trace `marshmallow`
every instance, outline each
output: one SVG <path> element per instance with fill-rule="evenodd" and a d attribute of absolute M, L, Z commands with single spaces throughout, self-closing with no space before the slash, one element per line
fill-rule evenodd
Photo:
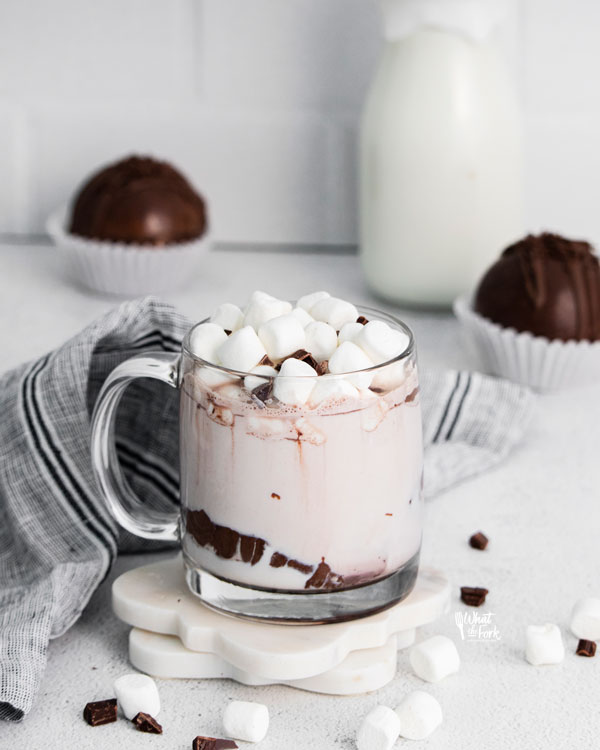
<path fill-rule="evenodd" d="M 561 662 L 564 658 L 564 647 L 560 630 L 557 625 L 547 623 L 543 625 L 528 625 L 526 632 L 526 649 L 525 653 L 527 661 L 533 665 L 556 664 Z"/>
<path fill-rule="evenodd" d="M 361 323 L 351 322 L 343 325 L 339 332 L 338 338 L 340 344 L 346 341 L 354 341 L 356 337 L 362 330 L 364 326 Z"/>
<path fill-rule="evenodd" d="M 297 307 L 304 309 L 306 312 L 310 313 L 312 307 L 319 301 L 330 297 L 329 293 L 325 291 L 320 291 L 302 296 L 297 302 Z"/>
<path fill-rule="evenodd" d="M 384 364 L 376 370 L 374 377 L 371 383 L 372 387 L 378 388 L 385 392 L 390 391 L 399 386 L 406 379 L 405 360 L 403 359 Z"/>
<path fill-rule="evenodd" d="M 202 367 L 197 372 L 198 378 L 209 388 L 216 388 L 227 383 L 232 383 L 238 380 L 237 376 L 235 376 L 225 371 L 222 371 L 214 368 L 206 367 Z"/>
<path fill-rule="evenodd" d="M 251 301 L 245 312 L 244 324 L 252 326 L 257 332 L 261 325 L 269 320 L 289 313 L 292 309 L 291 303 L 273 298 L 263 293 L 255 292 Z M 254 295 L 265 295 L 256 297 Z"/>
<path fill-rule="evenodd" d="M 201 324 L 194 327 L 191 333 L 189 341 L 189 348 L 193 354 L 209 362 L 218 363 L 217 351 L 221 344 L 229 338 L 221 326 L 211 322 Z"/>
<path fill-rule="evenodd" d="M 311 353 L 318 363 L 328 359 L 336 349 L 338 344 L 338 340 L 336 330 L 325 322 L 315 321 L 308 324 L 304 330 L 306 338 L 304 348 Z"/>
<path fill-rule="evenodd" d="M 280 360 L 296 351 L 305 347 L 305 332 L 303 327 L 296 317 L 290 314 L 286 314 L 269 320 L 261 325 L 258 331 L 258 335 L 264 346 L 269 357 L 273 360 Z"/>
<path fill-rule="evenodd" d="M 290 314 L 294 316 L 301 324 L 304 328 L 310 323 L 314 321 L 314 319 L 307 311 L 300 307 L 295 307 Z"/>
<path fill-rule="evenodd" d="M 375 320 L 367 323 L 358 334 L 354 340 L 355 344 L 362 348 L 375 365 L 390 360 L 404 352 L 408 346 L 409 342 L 409 338 L 404 332 L 391 328 L 386 322 Z"/>
<path fill-rule="evenodd" d="M 358 397 L 359 393 L 355 386 L 348 382 L 345 378 L 328 376 L 319 377 L 309 397 L 309 406 L 314 407 L 324 402 Z"/>
<path fill-rule="evenodd" d="M 232 701 L 226 708 L 223 717 L 223 727 L 226 735 L 233 738 L 249 742 L 261 742 L 267 734 L 269 723 L 269 714 L 267 706 L 259 703 L 240 701 Z"/>
<path fill-rule="evenodd" d="M 334 374 L 347 373 L 355 373 L 351 375 L 346 375 L 346 379 L 357 388 L 362 389 L 368 388 L 373 378 L 374 372 L 354 372 L 374 366 L 364 351 L 351 342 L 347 341 L 340 345 L 329 359 L 329 371 Z"/>
<path fill-rule="evenodd" d="M 592 641 L 600 640 L 600 598 L 582 598 L 576 603 L 572 611 L 570 627 L 574 635 L 581 639 L 594 640 Z"/>
<path fill-rule="evenodd" d="M 460 658 L 454 642 L 449 638 L 438 634 L 418 644 L 412 648 L 409 657 L 410 663 L 416 675 L 427 682 L 437 683 L 445 677 L 458 671 L 460 664 Z"/>
<path fill-rule="evenodd" d="M 244 379 L 244 385 L 247 390 L 251 391 L 267 382 L 267 378 L 274 377 L 278 374 L 276 369 L 267 365 L 259 365 L 251 370 L 252 375 L 247 375 Z"/>
<path fill-rule="evenodd" d="M 400 720 L 400 735 L 406 739 L 419 740 L 428 737 L 442 722 L 443 716 L 440 704 L 432 695 L 423 691 L 414 691 L 403 700 L 396 710 Z"/>
<path fill-rule="evenodd" d="M 118 678 L 114 683 L 114 692 L 123 713 L 127 719 L 132 720 L 140 711 L 155 717 L 160 713 L 160 699 L 156 684 L 151 677 L 137 673 L 131 673 Z"/>
<path fill-rule="evenodd" d="M 244 319 L 244 314 L 240 308 L 233 304 L 229 303 L 224 303 L 217 307 L 210 319 L 212 322 L 221 326 L 225 329 L 231 331 L 235 331 L 242 327 Z"/>
<path fill-rule="evenodd" d="M 396 712 L 385 706 L 377 706 L 368 714 L 362 723 L 357 735 L 356 743 L 358 750 L 390 750 L 396 741 L 400 733 L 400 720 Z"/>
<path fill-rule="evenodd" d="M 317 373 L 312 367 L 305 362 L 297 359 L 290 358 L 285 360 L 281 366 L 279 374 L 274 381 L 273 395 L 280 401 L 286 404 L 299 406 L 304 404 L 308 400 L 315 385 L 315 377 Z"/>
<path fill-rule="evenodd" d="M 344 324 L 351 322 L 355 322 L 358 316 L 358 312 L 355 306 L 349 302 L 333 297 L 327 297 L 320 300 L 310 308 L 309 313 L 317 320 L 328 323 L 336 330 L 340 330 Z"/>
<path fill-rule="evenodd" d="M 246 312 L 250 305 L 256 302 L 277 301 L 277 298 L 269 294 L 259 290 L 254 290 L 251 295 L 248 303 L 245 309 Z"/>
<path fill-rule="evenodd" d="M 266 353 L 265 349 L 257 334 L 251 326 L 246 326 L 233 333 L 221 344 L 217 351 L 217 356 L 221 364 L 230 369 L 241 371 L 248 372 L 257 365 Z"/>

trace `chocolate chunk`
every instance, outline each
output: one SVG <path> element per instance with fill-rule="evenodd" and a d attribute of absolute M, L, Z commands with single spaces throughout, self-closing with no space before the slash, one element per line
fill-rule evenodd
<path fill-rule="evenodd" d="M 162 734 L 162 726 L 150 715 L 146 713 L 140 712 L 133 718 L 132 722 L 139 731 L 147 733 Z"/>
<path fill-rule="evenodd" d="M 286 556 L 278 552 L 274 552 L 271 558 L 270 562 L 270 566 L 275 568 L 279 568 L 285 566 L 288 560 Z"/>
<path fill-rule="evenodd" d="M 487 593 L 489 593 L 487 589 L 474 587 L 461 587 L 461 600 L 469 606 L 473 606 L 478 607 L 485 603 Z"/>
<path fill-rule="evenodd" d="M 406 403 L 410 403 L 414 401 L 416 398 L 419 392 L 419 388 L 418 386 L 409 393 L 405 400 Z"/>
<path fill-rule="evenodd" d="M 294 358 L 305 362 L 315 369 L 317 368 L 318 364 L 314 358 L 309 352 L 304 349 L 299 349 L 287 357 L 285 359 Z"/>
<path fill-rule="evenodd" d="M 263 366 L 273 366 L 273 362 L 266 353 L 259 362 L 258 365 Z"/>
<path fill-rule="evenodd" d="M 232 332 L 232 331 L 228 329 L 224 329 L 224 333 L 225 332 L 227 336 L 230 336 Z"/>
<path fill-rule="evenodd" d="M 323 375 L 327 373 L 329 369 L 329 364 L 328 360 L 323 360 L 322 362 L 318 363 L 315 369 L 316 369 L 317 373 L 319 376 Z"/>
<path fill-rule="evenodd" d="M 240 549 L 242 560 L 245 562 L 249 562 L 253 567 L 262 557 L 265 546 L 264 540 L 259 538 L 245 535 L 241 535 Z"/>
<path fill-rule="evenodd" d="M 378 394 L 380 394 L 384 392 L 384 389 L 380 387 L 372 386 L 370 386 L 369 389 L 370 390 L 375 393 Z"/>
<path fill-rule="evenodd" d="M 300 572 L 304 574 L 310 574 L 313 570 L 313 566 L 302 563 L 296 560 L 290 560 L 287 562 L 287 566 Z"/>
<path fill-rule="evenodd" d="M 336 574 L 332 571 L 329 565 L 325 561 L 323 557 L 321 562 L 318 566 L 311 578 L 306 581 L 305 585 L 305 589 L 313 588 L 324 589 L 331 589 L 340 588 L 344 583 L 343 577 Z"/>
<path fill-rule="evenodd" d="M 273 385 L 272 381 L 268 381 L 258 386 L 251 391 L 251 396 L 264 404 L 272 397 Z"/>
<path fill-rule="evenodd" d="M 114 698 L 100 701 L 87 703 L 83 712 L 83 716 L 86 722 L 91 726 L 98 726 L 110 723 L 116 722 L 117 718 L 117 700 Z"/>
<path fill-rule="evenodd" d="M 580 639 L 576 650 L 576 654 L 587 657 L 594 657 L 596 652 L 596 643 L 593 641 L 584 639 Z"/>
<path fill-rule="evenodd" d="M 281 496 L 277 493 L 274 492 L 270 494 L 272 499 L 280 500 L 281 498 Z"/>
<path fill-rule="evenodd" d="M 186 528 L 200 546 L 211 546 L 217 555 L 226 559 L 231 559 L 237 551 L 239 542 L 241 555 L 244 562 L 249 562 L 254 566 L 261 558 L 266 544 L 265 540 L 254 536 L 241 534 L 233 529 L 213 523 L 205 511 L 188 510 L 186 518 Z"/>
<path fill-rule="evenodd" d="M 469 543 L 472 548 L 480 550 L 485 550 L 487 546 L 489 541 L 487 537 L 482 532 L 478 532 L 469 537 Z"/>
<path fill-rule="evenodd" d="M 358 323 L 362 325 L 366 325 L 369 321 L 368 320 L 365 316 L 360 315 L 356 320 L 356 323 Z"/>
<path fill-rule="evenodd" d="M 195 750 L 227 750 L 237 748 L 239 747 L 233 740 L 199 736 L 198 736 L 193 740 L 192 749 Z"/>

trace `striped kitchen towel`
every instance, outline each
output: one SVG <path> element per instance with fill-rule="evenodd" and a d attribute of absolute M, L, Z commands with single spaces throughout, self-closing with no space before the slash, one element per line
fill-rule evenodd
<path fill-rule="evenodd" d="M 21 720 L 31 707 L 44 670 L 48 640 L 61 635 L 76 621 L 95 589 L 105 577 L 117 552 L 145 549 L 151 544 L 120 530 L 104 506 L 95 483 L 90 460 L 90 417 L 101 383 L 116 365 L 136 353 L 155 350 L 178 351 L 189 322 L 168 305 L 151 298 L 126 303 L 99 319 L 56 350 L 0 377 L 0 649 L 0 719 Z M 422 378 L 424 425 L 426 447 L 425 490 L 428 497 L 501 461 L 521 438 L 531 413 L 532 397 L 524 388 L 470 372 L 428 373 Z M 137 380 L 124 394 L 116 424 L 117 452 L 130 486 L 155 508 L 171 507 L 178 502 L 178 470 L 177 393 L 154 380 Z"/>

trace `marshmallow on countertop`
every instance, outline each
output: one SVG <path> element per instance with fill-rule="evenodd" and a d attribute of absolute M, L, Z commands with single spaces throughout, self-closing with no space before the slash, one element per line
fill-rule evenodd
<path fill-rule="evenodd" d="M 436 635 L 412 647 L 409 658 L 410 663 L 416 675 L 427 682 L 437 683 L 445 677 L 458 671 L 460 666 L 460 658 L 454 642 L 446 636 Z"/>
<path fill-rule="evenodd" d="M 298 299 L 297 303 L 297 307 L 304 309 L 306 312 L 310 313 L 313 306 L 319 301 L 330 297 L 329 293 L 325 291 L 319 291 L 302 296 Z"/>
<path fill-rule="evenodd" d="M 323 402 L 355 397 L 359 397 L 359 391 L 343 377 L 334 377 L 330 375 L 320 376 L 311 392 L 308 402 L 311 407 L 317 406 Z"/>
<path fill-rule="evenodd" d="M 154 718 L 160 713 L 160 699 L 156 684 L 152 678 L 144 674 L 132 673 L 118 678 L 114 683 L 114 691 L 119 705 L 126 718 L 132 720 L 140 711 L 149 714 Z"/>
<path fill-rule="evenodd" d="M 308 400 L 315 385 L 317 373 L 312 367 L 305 362 L 294 358 L 288 358 L 282 363 L 279 374 L 274 381 L 273 395 L 281 402 L 290 405 L 301 406 Z"/>
<path fill-rule="evenodd" d="M 306 340 L 304 346 L 307 351 L 310 352 L 318 363 L 329 359 L 336 349 L 338 344 L 338 340 L 336 330 L 328 324 L 320 321 L 314 321 L 306 326 L 305 331 Z"/>
<path fill-rule="evenodd" d="M 267 733 L 269 725 L 269 715 L 268 708 L 264 704 L 242 701 L 232 701 L 225 709 L 223 717 L 223 723 L 224 733 L 228 736 L 240 740 L 250 742 L 259 742 L 263 740 Z"/>
<path fill-rule="evenodd" d="M 210 322 L 195 326 L 190 334 L 189 345 L 192 354 L 201 358 L 206 361 L 218 364 L 217 350 L 228 338 L 222 326 L 215 323 Z"/>
<path fill-rule="evenodd" d="M 235 331 L 243 326 L 244 318 L 244 314 L 240 308 L 233 304 L 229 303 L 223 303 L 217 307 L 210 319 L 211 322 L 221 326 L 224 329 L 230 331 Z"/>
<path fill-rule="evenodd" d="M 304 309 L 300 307 L 296 307 L 291 311 L 290 315 L 293 315 L 301 324 L 305 328 L 310 323 L 314 321 L 314 318 Z"/>
<path fill-rule="evenodd" d="M 286 314 L 269 320 L 261 325 L 258 331 L 258 335 L 270 359 L 276 361 L 281 359 L 305 347 L 305 331 L 301 324 L 296 317 L 290 314 Z"/>
<path fill-rule="evenodd" d="M 251 370 L 252 375 L 247 375 L 244 379 L 244 385 L 247 390 L 251 391 L 260 386 L 265 384 L 268 378 L 276 377 L 278 373 L 276 369 L 268 365 L 259 365 Z"/>
<path fill-rule="evenodd" d="M 283 300 L 279 300 L 263 292 L 254 292 L 251 297 L 250 302 L 245 311 L 244 325 L 252 326 L 257 332 L 261 325 L 274 318 L 290 313 L 292 309 L 291 303 Z"/>
<path fill-rule="evenodd" d="M 600 640 L 600 599 L 589 597 L 578 600 L 573 609 L 571 617 L 570 627 L 573 634 L 579 638 L 593 641 Z"/>
<path fill-rule="evenodd" d="M 400 721 L 400 735 L 406 739 L 417 740 L 425 739 L 442 723 L 443 719 L 442 709 L 438 701 L 431 695 L 423 691 L 415 691 L 402 700 L 396 711 Z"/>
<path fill-rule="evenodd" d="M 338 338 L 340 344 L 346 341 L 350 341 L 354 342 L 356 337 L 362 330 L 364 326 L 360 323 L 355 322 L 351 322 L 343 325 L 339 332 Z"/>
<path fill-rule="evenodd" d="M 328 323 L 338 332 L 346 323 L 357 321 L 358 313 L 356 308 L 352 303 L 333 297 L 326 297 L 316 302 L 309 311 L 312 316 L 317 320 Z"/>
<path fill-rule="evenodd" d="M 246 326 L 233 333 L 221 344 L 217 351 L 217 356 L 220 362 L 223 366 L 233 370 L 248 372 L 254 368 L 267 353 L 257 334 L 251 326 Z"/>
<path fill-rule="evenodd" d="M 364 325 L 353 340 L 356 345 L 361 347 L 375 365 L 392 359 L 405 351 L 409 343 L 409 338 L 404 332 L 391 328 L 385 321 L 373 320 Z"/>
<path fill-rule="evenodd" d="M 368 388 L 373 378 L 374 372 L 354 372 L 372 367 L 373 363 L 361 348 L 351 342 L 346 341 L 338 347 L 329 360 L 329 372 L 336 374 L 347 373 L 346 378 L 349 382 L 357 388 L 362 389 Z"/>
<path fill-rule="evenodd" d="M 380 705 L 371 710 L 362 723 L 358 732 L 356 742 L 358 750 L 390 750 L 396 741 L 400 733 L 401 723 L 398 714 L 390 708 L 385 706 Z"/>
<path fill-rule="evenodd" d="M 558 626 L 554 624 L 547 623 L 543 625 L 528 625 L 526 632 L 526 649 L 525 653 L 527 661 L 534 666 L 556 664 L 562 662 L 564 658 L 564 647 L 560 630 Z"/>

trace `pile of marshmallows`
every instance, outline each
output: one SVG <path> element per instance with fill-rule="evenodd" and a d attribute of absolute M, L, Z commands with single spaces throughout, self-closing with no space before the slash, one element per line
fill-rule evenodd
<path fill-rule="evenodd" d="M 565 654 L 565 650 L 560 629 L 556 624 L 547 623 L 543 625 L 528 625 L 526 632 L 526 648 L 525 653 L 527 661 L 535 666 L 557 664 L 563 661 Z M 577 638 L 595 642 L 600 640 L 600 599 L 590 597 L 577 600 L 572 612 L 570 624 L 571 631 Z"/>
<path fill-rule="evenodd" d="M 425 739 L 442 723 L 443 717 L 441 706 L 435 697 L 424 691 L 418 690 L 407 695 L 395 710 L 383 705 L 376 706 L 366 717 L 358 731 L 357 744 L 358 750 L 390 750 L 399 736 L 413 740 Z M 458 671 L 460 666 L 460 658 L 454 642 L 445 636 L 436 635 L 418 644 L 411 649 L 409 660 L 414 672 L 422 679 L 428 682 L 435 683 Z"/>
<path fill-rule="evenodd" d="M 261 291 L 254 291 L 244 311 L 231 303 L 220 304 L 207 323 L 200 324 L 193 329 L 189 344 L 192 353 L 207 362 L 240 372 L 251 373 L 244 378 L 244 386 L 251 391 L 264 384 L 267 378 L 273 378 L 273 396 L 282 403 L 293 406 L 315 406 L 327 400 L 361 395 L 371 386 L 389 390 L 402 381 L 402 368 L 388 367 L 373 371 L 367 369 L 395 358 L 406 350 L 409 344 L 408 335 L 379 320 L 358 323 L 359 313 L 353 304 L 320 291 L 301 297 L 294 308 L 290 302 L 277 299 Z M 229 374 L 206 368 L 199 375 L 211 387 L 233 380 Z M 319 365 L 323 364 L 323 374 L 306 362 L 289 356 L 304 349 Z M 271 362 L 264 365 L 265 357 Z M 306 379 L 320 376 L 318 380 Z"/>

